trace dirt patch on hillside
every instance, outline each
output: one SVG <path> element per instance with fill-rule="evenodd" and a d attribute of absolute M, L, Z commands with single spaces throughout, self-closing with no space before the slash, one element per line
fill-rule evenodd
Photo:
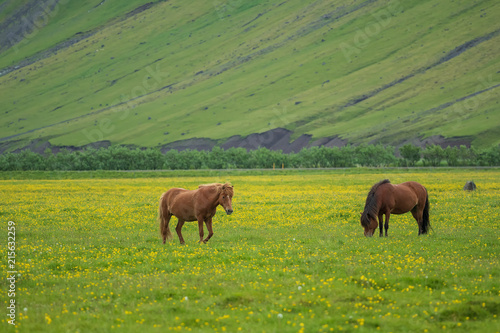
<path fill-rule="evenodd" d="M 335 136 L 317 139 L 313 141 L 311 135 L 304 134 L 292 141 L 293 132 L 283 128 L 278 128 L 260 133 L 254 133 L 244 137 L 239 135 L 236 135 L 224 140 L 215 140 L 207 138 L 194 138 L 176 141 L 160 147 L 163 153 L 173 149 L 181 151 L 188 149 L 210 151 L 214 146 L 219 146 L 225 150 L 232 148 L 244 148 L 247 150 L 255 150 L 261 147 L 276 151 L 280 150 L 284 153 L 297 153 L 302 149 L 316 146 L 335 147 L 343 147 L 347 145 L 348 141 Z M 472 139 L 473 138 L 465 137 L 444 138 L 444 136 L 437 135 L 425 138 L 415 138 L 406 140 L 397 144 L 397 147 L 410 143 L 418 147 L 424 148 L 428 145 L 438 145 L 444 148 L 464 145 L 470 148 Z"/>
<path fill-rule="evenodd" d="M 176 150 L 181 151 L 189 149 L 192 150 L 204 151 L 208 151 L 213 150 L 211 149 L 217 145 L 217 141 L 207 138 L 190 138 L 192 139 L 181 140 L 172 142 L 168 144 L 161 146 L 162 154 L 170 150 Z"/>
<path fill-rule="evenodd" d="M 226 150 L 232 148 L 244 148 L 247 150 L 255 150 L 262 147 L 272 150 L 281 150 L 286 153 L 297 152 L 301 149 L 310 145 L 311 135 L 303 135 L 291 142 L 291 136 L 294 132 L 281 128 L 271 130 L 260 133 L 251 134 L 245 137 L 238 135 L 233 136 L 227 139 L 218 141 L 206 138 L 193 138 L 185 140 L 176 141 L 168 144 L 161 147 L 162 153 L 172 149 L 181 151 L 186 149 L 203 150 L 210 150 L 217 145 Z"/>
<path fill-rule="evenodd" d="M 280 150 L 284 153 L 295 153 L 304 148 L 308 148 L 314 146 L 336 146 L 340 147 L 344 146 L 346 142 L 336 137 L 319 139 L 321 140 L 311 141 L 312 135 L 304 134 L 292 141 L 293 132 L 283 128 L 277 128 L 261 133 L 255 133 L 245 137 L 242 137 L 238 135 L 231 137 L 220 146 L 224 149 L 228 149 L 232 147 L 241 147 L 251 151 L 263 147 L 272 150 Z"/>
<path fill-rule="evenodd" d="M 325 146 L 326 147 L 343 147 L 348 144 L 348 141 L 335 136 L 317 139 L 313 141 L 311 135 L 304 134 L 293 140 L 291 139 L 293 132 L 283 128 L 278 128 L 260 133 L 254 133 L 244 137 L 237 135 L 231 137 L 227 139 L 217 140 L 206 138 L 193 138 L 171 142 L 160 147 L 162 153 L 172 150 L 182 151 L 187 149 L 203 151 L 211 151 L 214 147 L 219 146 L 225 150 L 232 148 L 244 148 L 247 150 L 255 150 L 262 147 L 270 150 L 281 151 L 284 153 L 296 153 L 305 148 Z M 37 153 L 42 154 L 48 149 L 55 154 L 63 150 L 71 151 L 80 151 L 89 148 L 97 149 L 110 147 L 112 143 L 106 140 L 92 143 L 81 147 L 71 146 L 56 146 L 47 141 L 41 140 L 34 140 L 22 148 L 13 150 L 14 154 L 26 150 L 30 150 Z M 411 144 L 424 148 L 428 145 L 438 145 L 444 148 L 449 146 L 456 147 L 463 145 L 470 148 L 473 137 L 461 137 L 445 138 L 444 136 L 436 135 L 425 138 L 416 138 L 405 140 L 396 144 L 396 149 L 406 144 Z M 6 141 L 0 143 L 0 154 L 11 150 L 10 147 L 18 145 L 20 141 Z M 142 147 L 132 146 L 127 146 L 132 149 L 137 148 L 146 149 Z"/>

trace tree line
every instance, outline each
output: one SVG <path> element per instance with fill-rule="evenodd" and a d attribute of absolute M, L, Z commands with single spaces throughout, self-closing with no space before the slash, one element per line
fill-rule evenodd
<path fill-rule="evenodd" d="M 215 146 L 211 151 L 185 150 L 181 151 L 170 150 L 163 154 L 158 148 L 138 149 L 131 149 L 121 146 L 115 146 L 100 149 L 90 148 L 78 151 L 62 150 L 55 155 L 49 148 L 42 154 L 26 150 L 16 153 L 9 152 L 0 155 L 0 171 L 59 170 L 65 171 L 90 170 L 147 170 L 216 169 L 289 168 L 333 168 L 362 166 L 366 167 L 425 166 L 500 166 L 500 146 L 483 149 L 463 146 L 442 148 L 438 145 L 430 145 L 425 148 L 407 144 L 398 148 L 398 156 L 394 146 L 366 145 L 338 147 L 315 147 L 305 148 L 296 153 L 285 153 L 264 148 L 248 151 L 243 148 L 231 148 L 226 150 Z"/>

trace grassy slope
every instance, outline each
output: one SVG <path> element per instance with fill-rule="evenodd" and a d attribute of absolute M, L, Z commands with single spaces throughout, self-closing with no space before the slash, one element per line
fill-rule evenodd
<path fill-rule="evenodd" d="M 0 54 L 0 68 L 4 68 L 74 35 L 78 32 L 95 31 L 93 35 L 44 59 L 0 77 L 0 98 L 4 109 L 0 126 L 3 137 L 22 134 L 11 139 L 50 139 L 51 143 L 62 145 L 81 145 L 100 140 L 110 140 L 114 143 L 153 146 L 192 137 L 226 138 L 235 134 L 246 135 L 279 127 L 293 130 L 296 136 L 307 133 L 317 138 L 338 135 L 353 142 L 398 142 L 409 138 L 436 135 L 473 137 L 475 145 L 486 146 L 500 143 L 497 126 L 500 122 L 498 78 L 499 34 L 446 61 L 439 61 L 460 45 L 500 29 L 500 23 L 495 19 L 500 7 L 495 1 L 470 2 L 466 1 L 428 1 L 416 3 L 356 2 L 311 2 L 308 6 L 296 0 L 279 4 L 264 2 L 239 2 L 196 4 L 174 1 L 157 3 L 151 8 L 128 18 L 124 14 L 144 3 L 107 1 L 100 6 L 95 2 L 61 4 L 46 26 L 15 48 Z M 371 96 L 354 104 L 363 95 Z"/>

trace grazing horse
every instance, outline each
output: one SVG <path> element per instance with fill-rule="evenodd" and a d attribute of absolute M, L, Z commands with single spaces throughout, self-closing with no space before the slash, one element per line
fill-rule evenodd
<path fill-rule="evenodd" d="M 385 237 L 387 234 L 390 214 L 403 214 L 410 211 L 417 222 L 419 227 L 418 235 L 424 234 L 428 233 L 430 225 L 429 216 L 429 205 L 428 194 L 426 188 L 420 184 L 412 181 L 399 184 L 391 184 L 389 180 L 385 179 L 375 184 L 369 192 L 366 201 L 364 210 L 361 216 L 361 224 L 364 228 L 364 235 L 370 237 L 373 235 L 378 225 L 380 229 L 380 237 L 383 237 L 383 215 L 385 215 Z"/>
<path fill-rule="evenodd" d="M 212 219 L 216 212 L 216 208 L 221 205 L 229 216 L 233 211 L 232 206 L 233 186 L 227 183 L 225 184 L 216 184 L 200 185 L 198 189 L 194 190 L 188 190 L 180 188 L 173 188 L 162 194 L 159 203 L 158 220 L 160 224 L 160 231 L 163 238 L 163 243 L 173 238 L 169 228 L 169 223 L 172 215 L 178 217 L 178 222 L 176 227 L 176 231 L 181 244 L 185 244 L 181 231 L 185 222 L 198 221 L 200 241 L 206 243 L 213 236 L 212 223 Z M 203 240 L 204 233 L 203 226 L 204 221 L 209 233 L 206 239 Z"/>

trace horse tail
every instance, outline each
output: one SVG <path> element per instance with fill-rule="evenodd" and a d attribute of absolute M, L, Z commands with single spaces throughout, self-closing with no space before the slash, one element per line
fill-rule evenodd
<path fill-rule="evenodd" d="M 422 234 L 424 234 L 428 233 L 430 227 L 431 228 L 432 228 L 430 224 L 429 211 L 430 206 L 429 201 L 429 199 L 427 191 L 426 192 L 426 201 L 425 206 L 423 211 L 422 230 Z"/>
<path fill-rule="evenodd" d="M 166 205 L 166 201 L 165 203 L 163 202 L 167 200 L 165 198 L 166 191 L 160 198 L 159 203 L 158 213 L 157 220 L 159 224 L 160 228 L 160 232 L 163 238 L 163 242 L 164 244 L 166 240 L 170 240 L 172 239 L 172 235 L 169 228 L 170 214 Z M 167 209 L 167 212 L 163 211 Z M 165 217 L 168 216 L 168 218 Z"/>

